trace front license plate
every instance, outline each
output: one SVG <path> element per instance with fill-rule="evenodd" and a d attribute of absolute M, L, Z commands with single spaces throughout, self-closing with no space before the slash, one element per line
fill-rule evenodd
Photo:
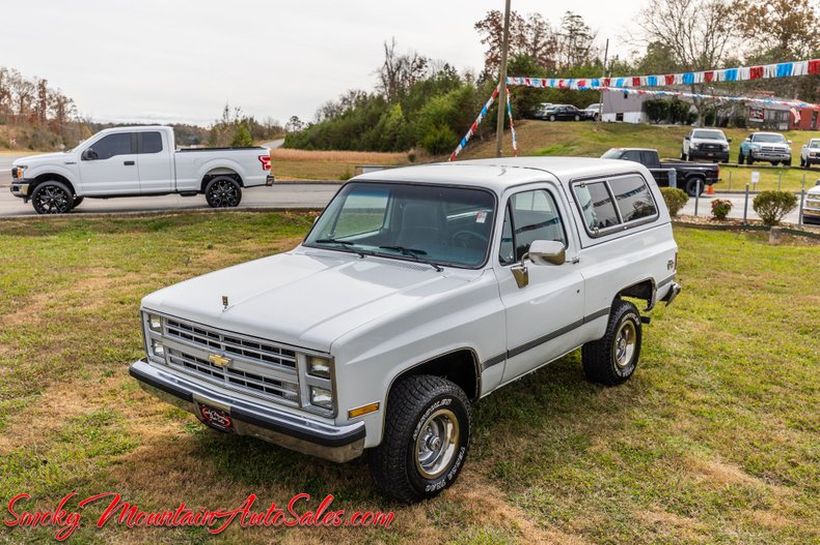
<path fill-rule="evenodd" d="M 233 431 L 233 424 L 230 414 L 222 410 L 200 403 L 199 408 L 202 422 L 209 426 L 222 431 L 229 432 Z"/>

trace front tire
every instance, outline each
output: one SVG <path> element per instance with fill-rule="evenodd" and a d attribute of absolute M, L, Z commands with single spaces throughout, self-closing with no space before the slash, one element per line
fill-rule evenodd
<path fill-rule="evenodd" d="M 633 303 L 616 299 L 610 313 L 610 318 L 604 336 L 599 340 L 585 344 L 582 349 L 582 361 L 584 372 L 589 381 L 610 386 L 621 384 L 628 380 L 636 369 L 640 355 L 642 335 L 640 313 Z"/>
<path fill-rule="evenodd" d="M 36 186 L 31 199 L 32 205 L 35 211 L 39 214 L 61 214 L 70 212 L 73 207 L 74 198 L 73 193 L 65 184 L 57 181 L 46 181 Z"/>
<path fill-rule="evenodd" d="M 686 181 L 686 193 L 691 197 L 695 197 L 699 195 L 702 195 L 705 189 L 705 180 L 699 177 L 695 177 L 690 179 Z M 700 187 L 698 189 L 698 183 Z"/>
<path fill-rule="evenodd" d="M 427 375 L 416 375 L 402 380 L 392 389 L 388 403 L 384 434 L 381 445 L 371 451 L 369 458 L 370 469 L 376 488 L 383 494 L 404 503 L 412 503 L 436 496 L 455 481 L 465 461 L 469 445 L 471 426 L 470 403 L 462 389 L 450 381 L 440 377 Z"/>
<path fill-rule="evenodd" d="M 238 206 L 241 201 L 242 196 L 242 192 L 240 184 L 232 178 L 227 176 L 218 176 L 209 181 L 205 189 L 206 200 L 211 208 L 225 208 Z"/>
<path fill-rule="evenodd" d="M 549 121 L 553 122 L 556 121 L 556 117 L 554 115 L 550 115 L 549 117 Z"/>

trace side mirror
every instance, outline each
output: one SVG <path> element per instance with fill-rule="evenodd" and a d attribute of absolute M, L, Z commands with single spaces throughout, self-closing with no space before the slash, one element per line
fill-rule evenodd
<path fill-rule="evenodd" d="M 528 255 L 530 260 L 537 265 L 562 265 L 566 260 L 566 256 L 564 244 L 558 241 L 535 240 L 531 244 Z"/>
<path fill-rule="evenodd" d="M 686 141 L 690 140 L 690 136 L 689 135 L 685 135 L 687 136 L 684 136 L 684 140 L 688 140 Z"/>
<path fill-rule="evenodd" d="M 787 140 L 787 144 L 791 145 L 792 144 L 792 140 Z"/>
<path fill-rule="evenodd" d="M 88 148 L 82 153 L 81 158 L 83 160 L 88 161 L 97 160 L 98 158 L 98 154 L 92 149 L 94 148 Z"/>
<path fill-rule="evenodd" d="M 727 137 L 727 142 L 730 143 L 732 142 L 732 138 L 730 136 L 728 139 Z"/>

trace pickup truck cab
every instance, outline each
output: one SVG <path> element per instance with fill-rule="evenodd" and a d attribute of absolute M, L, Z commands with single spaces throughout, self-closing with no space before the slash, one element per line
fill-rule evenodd
<path fill-rule="evenodd" d="M 698 191 L 702 194 L 706 186 L 715 185 L 719 180 L 719 166 L 711 163 L 693 163 L 678 161 L 661 161 L 657 150 L 646 148 L 612 148 L 603 154 L 601 158 L 626 160 L 639 163 L 647 167 L 652 174 L 658 185 L 662 187 L 667 187 L 671 185 L 670 169 L 675 171 L 675 186 L 682 189 L 691 197 L 697 196 Z"/>
<path fill-rule="evenodd" d="M 675 281 L 677 252 L 669 216 L 659 189 L 646 168 L 636 163 L 585 158 L 507 158 L 407 167 L 364 174 L 345 183 L 296 249 L 188 280 L 144 297 L 140 319 L 147 356 L 131 365 L 130 373 L 145 390 L 195 414 L 203 423 L 225 432 L 252 435 L 294 450 L 343 463 L 368 451 L 372 476 L 379 490 L 406 503 L 432 497 L 454 482 L 467 456 L 471 433 L 471 404 L 579 347 L 587 379 L 612 386 L 628 380 L 638 366 L 644 324 L 649 321 L 628 298 L 642 299 L 647 312 L 660 302 L 671 303 L 681 289 Z"/>
<path fill-rule="evenodd" d="M 698 128 L 692 130 L 689 135 L 685 136 L 682 143 L 681 154 L 681 160 L 710 159 L 725 163 L 729 161 L 730 149 L 730 140 L 725 135 L 722 130 L 716 129 L 706 129 Z"/>
<path fill-rule="evenodd" d="M 745 162 L 750 165 L 757 161 L 765 161 L 769 162 L 773 165 L 780 163 L 786 166 L 791 166 L 792 159 L 790 146 L 791 142 L 786 139 L 782 134 L 769 132 L 758 132 L 750 134 L 740 145 L 738 160 L 738 164 L 742 164 Z"/>
<path fill-rule="evenodd" d="M 173 128 L 164 126 L 141 126 L 105 129 L 67 152 L 28 156 L 13 162 L 11 193 L 27 202 L 31 201 L 36 213 L 68 213 L 86 198 L 103 198 L 176 194 L 191 196 L 204 194 L 210 207 L 236 207 L 241 200 L 243 188 L 271 185 L 274 179 L 270 174 L 270 155 L 267 149 L 259 147 L 237 148 L 206 148 L 176 149 Z"/>
<path fill-rule="evenodd" d="M 806 144 L 801 147 L 800 166 L 805 168 L 810 169 L 813 164 L 820 164 L 820 138 L 813 138 Z"/>

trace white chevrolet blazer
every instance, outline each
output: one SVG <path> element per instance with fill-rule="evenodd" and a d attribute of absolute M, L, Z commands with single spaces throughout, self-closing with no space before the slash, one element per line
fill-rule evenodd
<path fill-rule="evenodd" d="M 607 386 L 622 383 L 634 373 L 639 359 L 644 318 L 630 299 L 642 300 L 647 312 L 660 301 L 671 302 L 681 290 L 675 281 L 677 249 L 667 209 L 652 175 L 640 163 L 584 158 L 518 158 L 469 161 L 386 170 L 355 177 L 340 189 L 298 248 L 201 276 L 150 294 L 142 301 L 142 323 L 147 356 L 131 366 L 130 373 L 148 391 L 195 414 L 202 422 L 222 431 L 252 435 L 301 452 L 344 463 L 368 451 L 376 487 L 406 503 L 434 496 L 454 481 L 465 461 L 471 433 L 470 404 L 579 347 L 587 378 Z"/>

